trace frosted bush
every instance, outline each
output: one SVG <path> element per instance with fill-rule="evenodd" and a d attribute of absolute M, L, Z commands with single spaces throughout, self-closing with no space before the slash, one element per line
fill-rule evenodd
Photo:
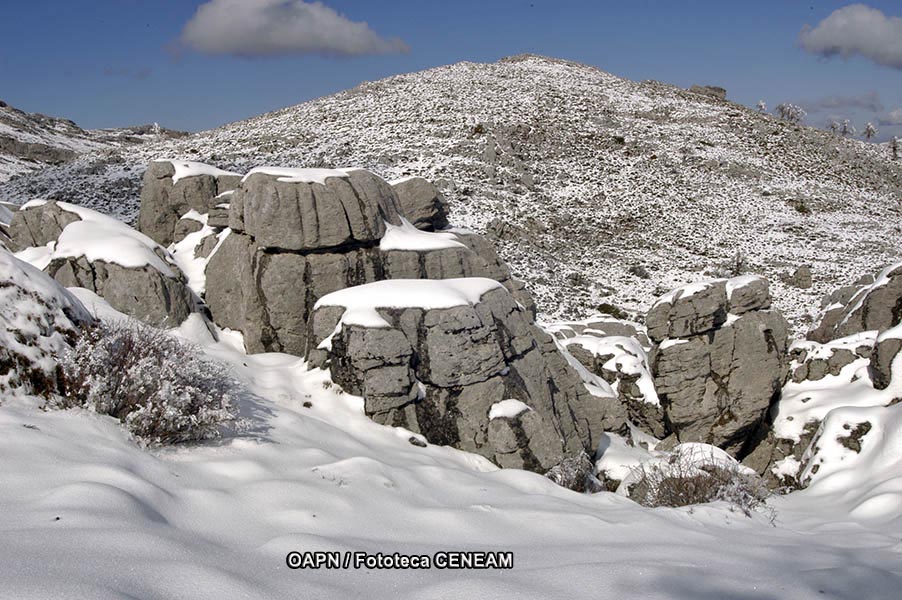
<path fill-rule="evenodd" d="M 704 446 L 688 444 L 676 447 L 671 454 L 661 460 L 647 462 L 633 468 L 629 476 L 629 494 L 632 499 L 646 507 L 679 507 L 718 501 L 724 501 L 748 516 L 764 503 L 770 492 L 760 477 L 731 458 L 704 451 Z"/>
<path fill-rule="evenodd" d="M 132 434 L 146 444 L 163 444 L 214 438 L 220 435 L 222 426 L 235 422 L 237 411 L 233 403 L 239 390 L 238 385 L 225 366 L 204 358 L 200 350 L 152 327 L 135 323 L 100 324 L 86 330 L 72 349 L 61 359 L 65 394 L 51 403 L 58 408 L 81 407 L 118 418 Z"/>

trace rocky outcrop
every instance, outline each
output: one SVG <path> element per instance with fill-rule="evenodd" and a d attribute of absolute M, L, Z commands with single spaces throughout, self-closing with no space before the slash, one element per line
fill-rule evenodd
<path fill-rule="evenodd" d="M 10 234 L 16 245 L 46 272 L 64 286 L 86 288 L 100 295 L 114 308 L 151 325 L 171 327 L 179 325 L 196 307 L 197 300 L 186 285 L 185 279 L 167 251 L 147 237 L 116 220 L 91 210 L 60 202 L 31 202 L 17 212 L 10 226 Z"/>
<path fill-rule="evenodd" d="M 318 298 L 344 288 L 389 279 L 442 279 L 466 277 L 488 277 L 502 283 L 530 315 L 534 315 L 535 303 L 486 240 L 468 231 L 423 232 L 402 218 L 393 188 L 377 176 L 363 170 L 284 169 L 264 168 L 250 172 L 229 197 L 229 222 L 232 230 L 208 262 L 205 300 L 217 324 L 242 332 L 249 352 L 276 351 L 302 355 L 306 348 L 306 323 Z"/>
<path fill-rule="evenodd" d="M 646 320 L 649 335 L 654 343 L 650 358 L 655 387 L 663 407 L 668 430 L 681 442 L 703 442 L 718 446 L 738 457 L 748 450 L 747 443 L 764 418 L 768 408 L 778 397 L 786 375 L 787 324 L 779 312 L 770 308 L 770 297 L 766 280 L 751 275 L 725 280 L 713 280 L 679 288 L 661 298 L 651 309 Z"/>
<path fill-rule="evenodd" d="M 634 337 L 616 336 L 579 335 L 565 339 L 562 343 L 570 354 L 591 372 L 599 376 L 611 386 L 626 410 L 626 416 L 633 425 L 659 439 L 667 435 L 663 411 L 651 375 L 645 350 Z"/>
<path fill-rule="evenodd" d="M 313 169 L 283 169 L 263 167 L 251 170 L 231 196 L 230 226 L 253 237 L 258 247 L 294 251 L 316 251 L 377 242 L 385 235 L 387 224 L 401 226 L 401 214 L 396 197 L 388 183 L 372 173 L 361 169 L 347 170 Z"/>
<path fill-rule="evenodd" d="M 92 323 L 93 319 L 77 299 L 44 273 L 0 249 L 0 403 L 3 396 L 13 393 L 33 394 L 47 396 L 60 392 L 56 359 L 71 346 L 80 328 Z"/>
<path fill-rule="evenodd" d="M 707 85 L 692 85 L 689 89 L 690 92 L 708 96 L 721 100 L 726 100 L 727 90 L 723 87 Z"/>
<path fill-rule="evenodd" d="M 896 263 L 885 268 L 874 277 L 863 278 L 858 284 L 840 288 L 824 298 L 818 325 L 808 333 L 808 339 L 823 343 L 866 331 L 884 331 L 902 323 L 902 263 Z"/>
<path fill-rule="evenodd" d="M 236 187 L 242 176 L 206 165 L 189 161 L 176 161 L 162 160 L 149 163 L 144 176 L 137 229 L 161 245 L 167 246 L 174 241 L 175 227 L 180 218 L 190 210 L 194 210 L 202 214 L 206 213 L 218 203 L 217 196 Z"/>
<path fill-rule="evenodd" d="M 448 445 L 484 455 L 501 466 L 523 468 L 543 473 L 566 457 L 593 450 L 601 433 L 600 400 L 591 394 L 557 348 L 553 338 L 534 325 L 529 315 L 498 282 L 483 277 L 437 281 L 415 280 L 377 282 L 336 292 L 320 299 L 309 321 L 307 359 L 311 365 L 329 369 L 335 382 L 349 393 L 365 397 L 365 412 L 377 422 L 404 427 L 421 434 L 432 443 Z"/>
<path fill-rule="evenodd" d="M 444 198 L 432 183 L 421 177 L 410 177 L 390 182 L 397 196 L 401 212 L 417 228 L 429 231 L 441 230 L 448 227 L 447 212 Z"/>

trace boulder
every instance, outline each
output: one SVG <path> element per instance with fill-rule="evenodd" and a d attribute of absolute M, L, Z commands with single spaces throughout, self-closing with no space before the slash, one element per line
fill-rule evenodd
<path fill-rule="evenodd" d="M 234 190 L 241 178 L 239 174 L 226 171 L 207 165 L 191 161 L 181 161 L 159 160 L 150 163 L 144 175 L 137 229 L 161 245 L 167 246 L 173 242 L 176 224 L 180 218 L 192 209 L 204 215 L 218 203 L 217 196 L 227 191 Z"/>
<path fill-rule="evenodd" d="M 80 329 L 93 323 L 93 318 L 76 298 L 46 274 L 13 256 L 4 249 L 0 249 L 0 399 L 14 393 L 47 396 L 61 392 L 58 377 L 57 359 L 72 346 Z"/>
<path fill-rule="evenodd" d="M 448 226 L 447 211 L 444 198 L 432 183 L 421 177 L 409 177 L 390 182 L 397 196 L 402 215 L 417 228 L 429 231 L 433 231 L 443 229 Z"/>
<path fill-rule="evenodd" d="M 649 357 L 656 390 L 663 408 L 668 430 L 681 442 L 702 442 L 718 446 L 739 457 L 748 450 L 747 444 L 764 419 L 769 407 L 779 396 L 786 374 L 787 323 L 778 311 L 769 309 L 770 299 L 766 281 L 758 277 L 746 276 L 683 287 L 668 294 L 651 309 L 647 321 L 650 336 L 656 342 Z"/>
<path fill-rule="evenodd" d="M 86 288 L 100 295 L 115 309 L 155 326 L 177 327 L 196 307 L 196 298 L 188 288 L 184 277 L 167 251 L 149 238 L 115 219 L 88 209 L 61 202 L 47 202 L 28 205 L 22 212 L 24 216 L 11 224 L 11 233 L 17 240 L 31 240 L 39 245 L 25 250 L 21 255 L 26 255 L 64 286 Z M 57 236 L 46 241 L 52 235 Z"/>
<path fill-rule="evenodd" d="M 729 314 L 740 315 L 753 310 L 769 308 L 770 304 L 769 285 L 765 279 L 755 275 L 747 275 L 726 279 L 714 279 L 691 284 L 676 289 L 661 297 L 652 307 L 646 317 L 646 327 L 650 338 L 658 342 L 670 338 L 678 338 L 705 333 L 720 327 L 726 322 Z"/>
<path fill-rule="evenodd" d="M 482 454 L 502 466 L 545 472 L 563 459 L 594 448 L 602 432 L 597 407 L 601 400 L 590 394 L 549 335 L 534 325 L 529 315 L 500 283 L 483 277 L 436 281 L 418 280 L 382 281 L 346 289 L 324 296 L 317 303 L 308 324 L 306 357 L 311 365 L 330 369 L 333 380 L 349 393 L 364 397 L 366 413 L 379 423 L 409 428 L 432 442 Z"/>
<path fill-rule="evenodd" d="M 17 252 L 29 247 L 35 247 L 44 246 L 53 241 L 57 240 L 65 227 L 75 221 L 80 220 L 78 215 L 61 207 L 56 201 L 32 201 L 24 205 L 14 214 L 9 226 L 10 242 L 10 250 Z"/>

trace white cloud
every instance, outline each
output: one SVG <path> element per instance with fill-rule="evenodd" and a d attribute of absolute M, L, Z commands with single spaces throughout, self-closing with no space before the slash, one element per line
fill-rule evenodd
<path fill-rule="evenodd" d="M 898 125 L 902 126 L 902 108 L 898 108 L 880 117 L 879 122 L 882 125 L 889 126 Z"/>
<path fill-rule="evenodd" d="M 179 41 L 186 46 L 204 53 L 252 57 L 311 54 L 339 56 L 355 56 L 409 51 L 407 45 L 399 38 L 385 39 L 372 30 L 366 22 L 353 22 L 321 2 L 308 2 L 301 0 L 210 0 L 201 6 L 184 27 Z"/>
<path fill-rule="evenodd" d="M 813 28 L 806 26 L 800 34 L 800 44 L 807 51 L 826 57 L 839 56 L 848 57 L 856 55 L 864 57 L 878 64 L 902 70 L 902 18 L 889 16 L 878 10 L 863 4 L 852 4 L 835 11 Z"/>
<path fill-rule="evenodd" d="M 861 109 L 873 112 L 879 112 L 883 110 L 884 106 L 880 100 L 879 95 L 876 91 L 872 91 L 856 96 L 848 96 L 834 95 L 816 100 L 802 101 L 801 103 L 805 108 L 811 112 Z"/>

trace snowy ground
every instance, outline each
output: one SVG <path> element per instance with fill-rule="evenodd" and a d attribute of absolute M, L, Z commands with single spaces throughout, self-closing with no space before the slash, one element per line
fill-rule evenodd
<path fill-rule="evenodd" d="M 33 399 L 4 399 L 0 413 L 0 598 L 346 598 L 366 593 L 368 598 L 626 598 L 747 599 L 896 598 L 902 582 L 902 517 L 853 521 L 834 495 L 820 495 L 815 488 L 770 501 L 777 520 L 763 513 L 747 518 L 720 505 L 682 509 L 645 509 L 610 492 L 584 496 L 558 487 L 539 475 L 515 470 L 499 470 L 480 457 L 440 446 L 417 447 L 408 442 L 409 432 L 376 425 L 362 414 L 362 400 L 335 392 L 324 372 L 307 371 L 299 358 L 275 354 L 247 356 L 237 350 L 232 336 L 216 344 L 195 314 L 177 333 L 203 345 L 207 353 L 231 363 L 250 389 L 240 405 L 248 430 L 207 445 L 152 450 L 140 449 L 112 419 L 81 411 L 42 412 Z M 432 553 L 441 550 L 509 550 L 515 552 L 515 567 L 510 571 L 289 570 L 284 559 L 290 550 Z M 115 314 L 96 295 L 75 290 L 86 306 L 106 317 Z"/>

